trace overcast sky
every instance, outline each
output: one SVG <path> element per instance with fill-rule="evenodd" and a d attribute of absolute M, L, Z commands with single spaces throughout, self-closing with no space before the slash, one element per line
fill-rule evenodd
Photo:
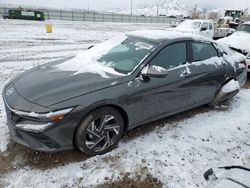
<path fill-rule="evenodd" d="M 0 4 L 7 4 L 28 5 L 43 6 L 57 8 L 73 8 L 86 9 L 90 6 L 90 9 L 99 10 L 111 10 L 115 8 L 120 8 L 127 7 L 128 10 L 130 6 L 130 0 L 0 0 Z M 191 7 L 195 5 L 196 4 L 198 4 L 198 7 L 210 9 L 218 8 L 233 9 L 233 8 L 242 9 L 249 7 L 250 9 L 250 0 L 178 0 L 176 1 L 180 3 L 184 3 L 188 6 Z M 134 5 L 147 3 L 148 2 L 156 1 L 157 3 L 157 0 L 133 0 Z"/>

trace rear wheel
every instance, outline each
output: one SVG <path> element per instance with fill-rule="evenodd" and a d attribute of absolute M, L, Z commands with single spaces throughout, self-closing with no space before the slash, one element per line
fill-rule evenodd
<path fill-rule="evenodd" d="M 105 153 L 113 149 L 118 143 L 122 135 L 124 127 L 124 121 L 122 115 L 118 111 L 113 108 L 109 107 L 104 107 L 93 111 L 83 119 L 78 128 L 75 135 L 75 142 L 77 147 L 83 152 L 88 155 L 100 155 Z"/>

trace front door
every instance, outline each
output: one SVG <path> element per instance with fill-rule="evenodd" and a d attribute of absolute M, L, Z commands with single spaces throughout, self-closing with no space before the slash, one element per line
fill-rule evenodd
<path fill-rule="evenodd" d="M 161 78 L 150 77 L 147 79 L 138 79 L 137 77 L 138 87 L 136 93 L 142 96 L 143 102 L 141 106 L 143 113 L 142 117 L 135 117 L 137 125 L 145 122 L 172 114 L 181 111 L 185 110 L 189 105 L 189 96 L 190 92 L 188 87 L 186 87 L 186 80 L 184 76 L 188 71 L 186 66 L 183 65 L 187 63 L 187 47 L 185 42 L 180 42 L 178 43 L 171 44 L 159 52 L 151 61 L 148 66 L 156 66 L 164 68 L 169 71 L 167 77 Z"/>

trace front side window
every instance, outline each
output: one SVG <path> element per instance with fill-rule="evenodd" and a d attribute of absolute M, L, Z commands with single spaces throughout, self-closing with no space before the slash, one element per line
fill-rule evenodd
<path fill-rule="evenodd" d="M 211 43 L 194 42 L 191 43 L 193 54 L 193 59 L 195 62 L 198 61 L 203 61 L 211 58 L 214 57 L 218 56 L 218 53 L 214 47 Z"/>
<path fill-rule="evenodd" d="M 186 47 L 186 43 L 177 43 L 170 45 L 165 48 L 158 53 L 152 60 L 150 64 L 150 65 L 154 65 L 159 66 L 163 68 L 168 69 L 184 64 L 187 62 L 187 56 Z"/>
<path fill-rule="evenodd" d="M 208 28 L 208 23 L 203 23 L 201 27 L 203 30 L 203 28 L 207 30 Z"/>

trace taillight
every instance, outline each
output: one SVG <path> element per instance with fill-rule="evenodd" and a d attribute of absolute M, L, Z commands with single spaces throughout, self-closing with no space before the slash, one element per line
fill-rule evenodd
<path fill-rule="evenodd" d="M 242 61 L 239 63 L 245 66 L 247 66 L 245 59 L 244 61 Z"/>

